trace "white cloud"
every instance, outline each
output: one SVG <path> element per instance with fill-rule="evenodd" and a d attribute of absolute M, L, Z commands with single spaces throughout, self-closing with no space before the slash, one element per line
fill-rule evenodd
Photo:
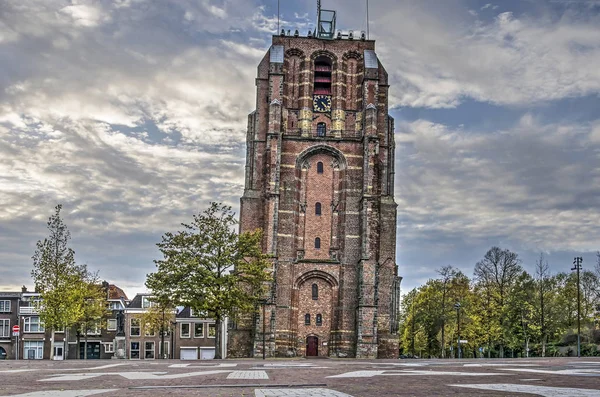
<path fill-rule="evenodd" d="M 489 238 L 498 241 L 511 241 L 533 251 L 540 249 L 551 251 L 565 250 L 590 251 L 597 249 L 597 226 L 600 222 L 597 199 L 600 195 L 600 175 L 597 171 L 600 160 L 600 142 L 595 140 L 597 125 L 543 124 L 530 115 L 526 115 L 512 128 L 491 133 L 454 129 L 424 120 L 397 125 L 398 158 L 397 171 L 398 179 L 396 196 L 399 203 L 399 218 L 405 221 L 399 232 L 399 241 L 425 241 L 433 235 L 441 241 L 458 238 L 465 242 Z"/>
<path fill-rule="evenodd" d="M 395 104 L 401 106 L 434 107 L 454 107 L 465 97 L 502 105 L 516 105 L 527 106 L 552 100 L 600 93 L 600 69 L 590 66 L 600 64 L 600 16 L 596 13 L 581 13 L 565 10 L 560 18 L 516 16 L 509 12 L 501 13 L 490 21 L 462 19 L 454 14 L 433 13 L 424 6 L 403 4 L 377 13 L 373 31 L 377 37 L 380 56 L 391 75 Z"/>

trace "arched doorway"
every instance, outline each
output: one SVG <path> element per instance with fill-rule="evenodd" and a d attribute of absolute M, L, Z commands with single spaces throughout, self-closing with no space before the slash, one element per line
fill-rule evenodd
<path fill-rule="evenodd" d="M 306 356 L 309 357 L 314 357 L 318 356 L 318 337 L 316 336 L 308 336 L 306 340 Z"/>
<path fill-rule="evenodd" d="M 4 348 L 2 347 L 0 347 L 0 360 L 5 359 L 7 358 L 7 354 Z"/>

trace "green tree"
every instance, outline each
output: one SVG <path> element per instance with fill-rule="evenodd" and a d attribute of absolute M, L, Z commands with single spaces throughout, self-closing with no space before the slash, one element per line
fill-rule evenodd
<path fill-rule="evenodd" d="M 81 279 L 77 284 L 79 289 L 77 293 L 82 309 L 80 318 L 78 320 L 79 334 L 84 336 L 84 344 L 83 357 L 87 361 L 88 345 L 88 334 L 97 335 L 101 330 L 106 328 L 106 320 L 111 314 L 107 304 L 108 292 L 108 283 L 102 283 L 98 276 L 98 272 L 90 272 L 85 265 L 82 265 Z"/>
<path fill-rule="evenodd" d="M 499 342 L 500 358 L 504 357 L 504 348 L 509 332 L 510 325 L 507 320 L 508 298 L 519 276 L 523 271 L 517 254 L 512 252 L 507 249 L 503 250 L 498 247 L 492 247 L 485 255 L 483 259 L 476 264 L 474 272 L 475 279 L 485 294 L 491 298 L 495 305 L 495 312 L 490 313 L 489 321 L 497 323 L 501 331 Z"/>
<path fill-rule="evenodd" d="M 215 340 L 216 353 L 214 358 L 221 359 L 221 323 L 227 317 L 234 318 L 238 315 L 256 310 L 258 302 L 265 295 L 267 282 L 271 280 L 271 263 L 261 248 L 262 232 L 258 230 L 253 232 L 238 234 L 234 230 L 237 221 L 230 207 L 222 204 L 212 202 L 207 210 L 195 216 L 190 224 L 182 224 L 184 230 L 174 233 L 166 232 L 158 246 L 164 258 L 155 262 L 159 270 L 148 275 L 146 285 L 157 298 L 167 297 L 176 304 L 190 307 L 197 312 L 204 312 L 215 319 L 217 334 Z"/>
<path fill-rule="evenodd" d="M 547 319 L 549 292 L 549 267 L 548 263 L 544 258 L 543 253 L 541 253 L 539 259 L 536 263 L 536 290 L 539 303 L 537 307 L 538 322 L 540 329 L 541 357 L 545 357 L 546 351 L 546 345 L 548 337 L 547 326 Z"/>
<path fill-rule="evenodd" d="M 171 324 L 175 319 L 176 308 L 168 297 L 151 297 L 152 305 L 142 316 L 142 322 L 144 325 L 144 330 L 153 333 L 158 332 L 161 339 L 159 351 L 160 358 L 165 358 L 165 354 L 169 353 L 164 351 L 165 343 L 165 337 L 169 335 L 171 327 Z"/>
<path fill-rule="evenodd" d="M 84 267 L 76 265 L 74 257 L 74 252 L 68 245 L 70 238 L 70 232 L 60 216 L 62 205 L 56 205 L 54 214 L 49 219 L 47 226 L 50 235 L 43 240 L 39 240 L 36 245 L 36 250 L 33 256 L 33 269 L 31 273 L 35 286 L 35 290 L 40 293 L 41 303 L 38 308 L 40 319 L 47 329 L 51 329 L 53 341 L 55 331 L 66 330 L 77 323 L 83 314 L 83 306 L 81 298 L 82 282 L 85 271 Z"/>

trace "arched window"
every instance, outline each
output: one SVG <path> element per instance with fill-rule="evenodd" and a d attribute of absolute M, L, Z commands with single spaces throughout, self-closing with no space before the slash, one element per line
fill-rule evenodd
<path fill-rule="evenodd" d="M 318 300 L 318 285 L 316 284 L 312 284 L 312 299 L 314 300 Z"/>
<path fill-rule="evenodd" d="M 318 237 L 316 238 L 315 239 L 315 249 L 320 249 L 321 241 L 322 240 Z"/>
<path fill-rule="evenodd" d="M 331 62 L 329 58 L 324 56 L 320 56 L 315 60 L 314 75 L 314 80 L 313 95 L 331 95 L 332 91 L 331 89 L 332 85 L 332 67 Z"/>
<path fill-rule="evenodd" d="M 320 215 L 322 214 L 321 209 L 321 203 L 317 202 L 315 205 L 315 215 L 321 216 Z"/>
<path fill-rule="evenodd" d="M 321 122 L 317 124 L 317 136 L 320 137 L 325 137 L 326 135 L 326 124 L 323 122 Z"/>
<path fill-rule="evenodd" d="M 306 313 L 308 314 L 305 314 L 305 325 L 310 325 L 311 323 L 311 318 L 310 314 Z"/>
<path fill-rule="evenodd" d="M 322 324 L 322 316 L 321 314 L 317 314 L 316 317 L 316 324 L 317 326 L 321 326 Z"/>
<path fill-rule="evenodd" d="M 323 164 L 322 162 L 318 162 L 317 165 L 317 173 L 319 174 L 323 174 L 324 170 L 323 172 Z"/>

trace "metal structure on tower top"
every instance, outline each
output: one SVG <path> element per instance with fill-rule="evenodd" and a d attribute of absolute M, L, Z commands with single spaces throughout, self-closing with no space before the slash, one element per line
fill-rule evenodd
<path fill-rule="evenodd" d="M 317 19 L 318 17 L 317 28 L 315 34 L 316 38 L 327 39 L 333 39 L 335 34 L 336 24 L 336 11 L 323 9 L 321 7 L 321 1 L 319 0 L 317 2 Z"/>

